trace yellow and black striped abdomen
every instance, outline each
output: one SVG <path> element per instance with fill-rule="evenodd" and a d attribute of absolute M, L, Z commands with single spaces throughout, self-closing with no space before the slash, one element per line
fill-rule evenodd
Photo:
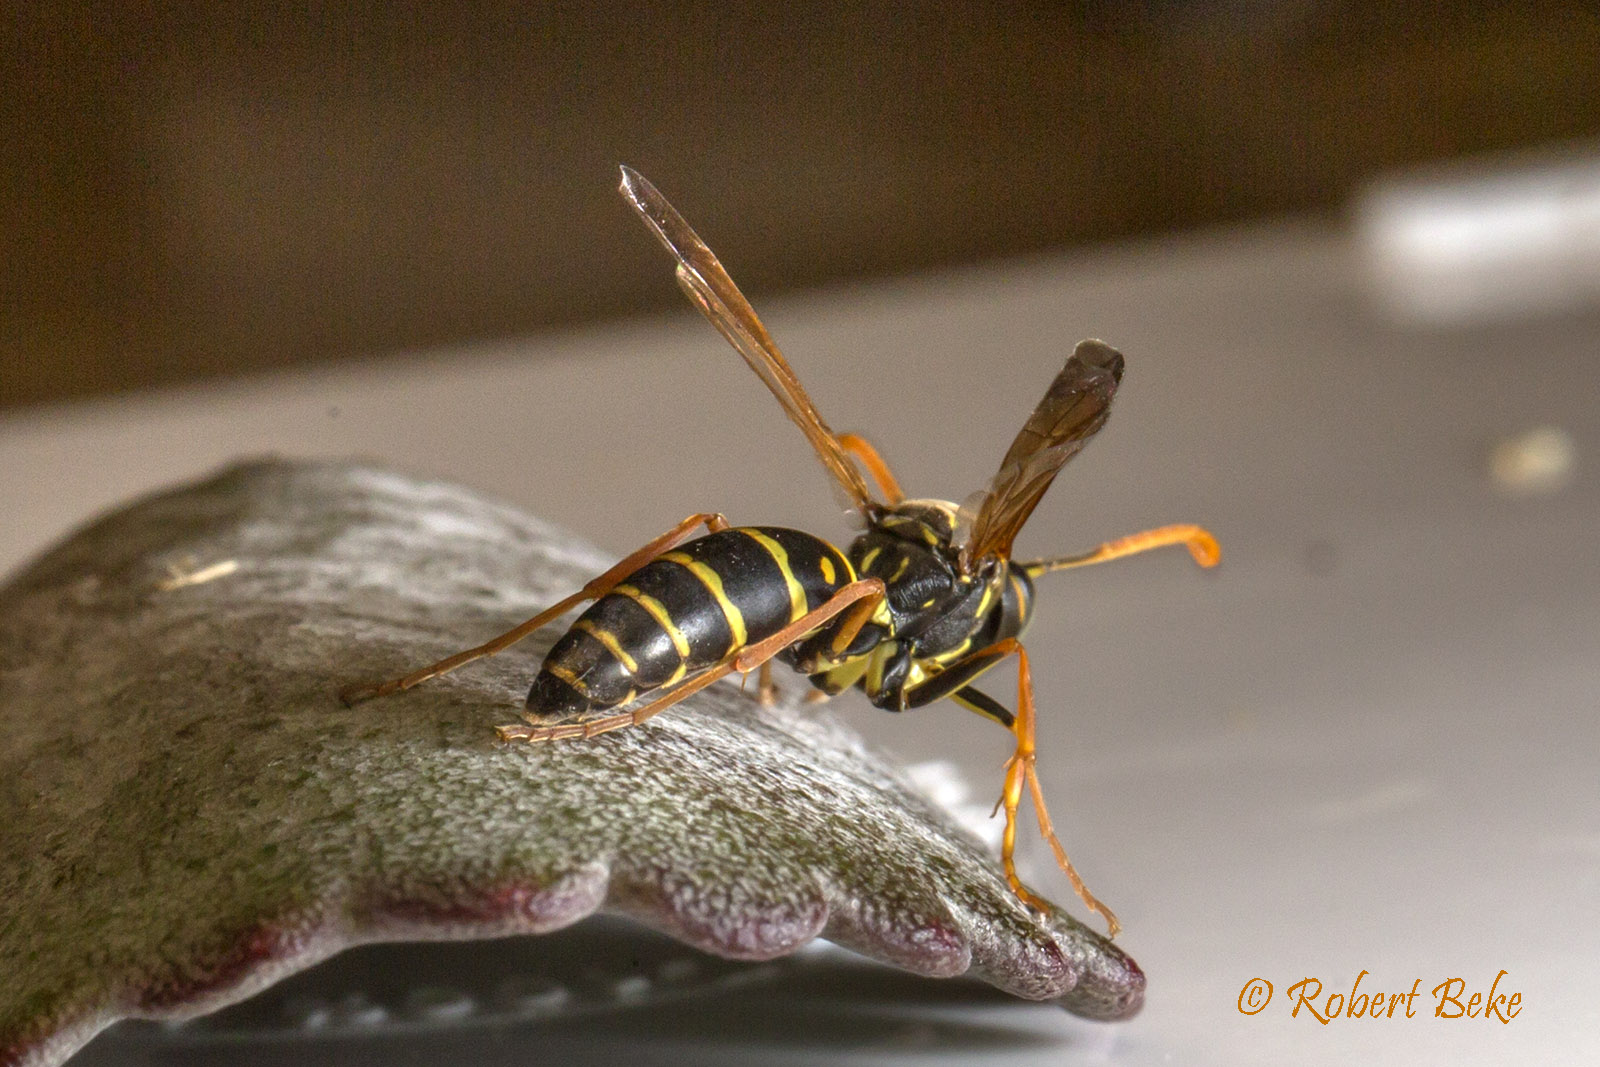
<path fill-rule="evenodd" d="M 562 722 L 604 712 L 718 663 L 732 652 L 766 638 L 825 602 L 835 591 L 855 578 L 844 555 L 825 541 L 798 531 L 768 526 L 726 529 L 697 539 L 646 564 L 589 607 L 551 649 L 528 695 L 528 710 L 542 721 Z"/>

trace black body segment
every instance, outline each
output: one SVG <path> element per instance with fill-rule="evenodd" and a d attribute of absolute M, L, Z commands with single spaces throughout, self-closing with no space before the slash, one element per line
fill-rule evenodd
<path fill-rule="evenodd" d="M 856 578 L 846 556 L 823 540 L 802 532 L 776 527 L 738 527 L 706 535 L 648 562 L 595 602 L 553 646 L 528 694 L 528 711 L 548 722 L 580 721 L 680 681 L 769 636 L 826 602 L 836 591 Z"/>
<path fill-rule="evenodd" d="M 887 594 L 883 616 L 866 626 L 843 655 L 844 662 L 829 663 L 823 656 L 827 633 L 806 642 L 786 658 L 810 678 L 816 688 L 831 695 L 851 686 L 860 687 L 874 705 L 889 711 L 906 711 L 957 693 L 1005 657 L 985 651 L 1008 638 L 1020 638 L 1031 618 L 1033 586 L 1026 572 L 1003 559 L 987 558 L 969 573 L 961 570 L 953 542 L 957 526 L 957 508 L 946 502 L 911 499 L 884 515 L 853 542 L 848 553 L 859 575 L 883 580 Z M 982 693 L 970 693 L 965 704 L 998 721 L 1009 722 L 1011 715 Z"/>

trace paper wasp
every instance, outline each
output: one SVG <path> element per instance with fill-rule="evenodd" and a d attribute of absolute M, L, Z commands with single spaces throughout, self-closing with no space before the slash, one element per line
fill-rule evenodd
<path fill-rule="evenodd" d="M 584 601 L 595 601 L 553 646 L 530 687 L 523 724 L 497 727 L 501 740 L 536 742 L 584 738 L 640 723 L 732 672 L 761 670 L 762 698 L 771 699 L 770 661 L 777 657 L 807 676 L 822 695 L 857 686 L 877 707 L 902 712 L 946 697 L 1011 729 L 1017 745 L 1004 770 L 1003 866 L 1010 887 L 1028 905 L 1048 909 L 1018 878 L 1013 859 L 1017 819 L 1024 789 L 1029 791 L 1044 838 L 1081 899 L 1117 932 L 1117 918 L 1085 888 L 1052 828 L 1035 768 L 1035 706 L 1027 653 L 1020 641 L 1033 612 L 1034 580 L 1049 572 L 1110 560 L 1167 545 L 1185 544 L 1199 565 L 1211 567 L 1221 558 L 1217 541 L 1198 525 L 1172 525 L 1121 538 L 1079 555 L 1022 562 L 1011 560 L 1012 542 L 1062 466 L 1103 426 L 1123 369 L 1123 356 L 1099 340 L 1081 341 L 1011 445 L 988 489 L 961 506 L 939 500 L 907 499 L 886 465 L 867 441 L 829 429 L 755 313 L 710 250 L 648 180 L 623 166 L 620 193 L 677 259 L 676 276 L 682 290 L 758 374 L 805 436 L 866 527 L 845 552 L 809 533 L 770 527 L 731 527 L 721 514 L 693 514 L 568 597 L 502 635 L 399 679 L 345 690 L 347 703 L 406 689 L 479 658 L 501 651 Z M 1014 655 L 1019 676 L 1016 713 L 972 686 L 980 675 Z M 873 477 L 882 499 L 870 490 L 862 471 Z"/>

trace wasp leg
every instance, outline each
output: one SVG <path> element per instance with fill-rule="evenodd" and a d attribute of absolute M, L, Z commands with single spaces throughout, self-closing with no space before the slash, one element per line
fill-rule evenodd
<path fill-rule="evenodd" d="M 905 710 L 921 707 L 948 696 L 965 706 L 1000 722 L 1009 729 L 1014 725 L 1014 715 L 968 685 L 1010 655 L 1010 649 L 997 644 L 968 655 L 949 665 L 937 674 L 903 690 L 899 695 L 899 706 Z M 976 708 L 975 703 L 987 699 L 992 707 Z M 971 704 L 964 698 L 974 696 L 974 700 Z"/>
<path fill-rule="evenodd" d="M 962 688 L 951 695 L 951 699 L 967 709 L 991 719 L 1011 730 L 1015 720 L 1013 713 L 998 701 L 970 685 Z"/>
<path fill-rule="evenodd" d="M 1120 923 L 1113 912 L 1090 892 L 1068 858 L 1051 822 L 1036 771 L 1035 707 L 1030 667 L 1025 649 L 1015 638 L 1006 638 L 953 663 L 938 674 L 903 691 L 902 706 L 912 709 L 946 696 L 965 707 L 1009 727 L 1017 739 L 1016 749 L 1005 765 L 1004 788 L 995 809 L 1004 808 L 1006 819 L 1001 856 L 1008 884 L 1022 901 L 1042 911 L 1049 911 L 1049 904 L 1022 883 L 1015 869 L 1014 856 L 1018 812 L 1025 787 L 1030 793 L 1042 837 L 1048 842 L 1059 865 L 1086 906 L 1106 919 L 1112 938 L 1120 931 Z M 999 703 L 968 684 L 1012 654 L 1018 657 L 1018 711 L 1014 716 Z"/>
<path fill-rule="evenodd" d="M 806 704 L 818 704 L 826 702 L 832 697 L 856 684 L 862 679 L 870 664 L 870 656 L 862 655 L 855 658 L 827 665 L 809 676 L 813 687 L 809 689 L 804 699 Z"/>
<path fill-rule="evenodd" d="M 688 517 L 673 528 L 645 545 L 587 584 L 579 591 L 482 645 L 460 652 L 399 678 L 379 683 L 366 683 L 350 686 L 341 691 L 340 698 L 347 705 L 405 690 L 480 658 L 496 654 L 537 630 L 578 604 L 602 596 L 644 564 L 685 541 L 695 529 L 703 524 L 712 533 L 730 528 L 726 518 L 721 513 L 699 513 Z"/>
<path fill-rule="evenodd" d="M 501 740 L 535 743 L 562 739 L 587 738 L 642 723 L 656 714 L 735 671 L 746 673 L 762 665 L 807 634 L 842 615 L 841 628 L 853 627 L 852 638 L 883 599 L 884 585 L 878 578 L 867 578 L 840 587 L 828 601 L 770 637 L 732 653 L 717 664 L 634 710 L 585 721 L 544 726 L 517 724 L 495 727 Z"/>
<path fill-rule="evenodd" d="M 1018 657 L 1018 709 L 1013 731 L 1017 739 L 1017 747 L 1005 766 L 1005 780 L 1001 798 L 1006 814 L 1006 825 L 1003 838 L 1002 857 L 1008 882 L 1020 898 L 1037 908 L 1048 910 L 1047 905 L 1022 884 L 1015 871 L 1014 854 L 1017 813 L 1025 784 L 1031 796 L 1041 835 L 1050 846 L 1059 866 L 1087 907 L 1106 918 L 1109 936 L 1114 938 L 1122 926 L 1112 911 L 1091 893 L 1071 863 L 1053 827 L 1037 775 L 1035 737 L 1035 708 L 1029 663 L 1025 648 L 1012 637 L 996 644 L 995 649 L 1005 646 Z"/>
<path fill-rule="evenodd" d="M 764 707 L 772 707 L 777 703 L 778 687 L 773 681 L 772 677 L 771 660 L 761 664 L 758 676 L 757 702 Z"/>
<path fill-rule="evenodd" d="M 1220 561 L 1221 551 L 1218 541 L 1210 532 L 1199 526 L 1191 524 L 1177 524 L 1145 531 L 1109 541 L 1086 553 L 1058 558 L 1012 563 L 1033 579 L 1047 573 L 1104 562 L 1171 545 L 1182 544 L 1187 547 L 1195 561 L 1202 567 L 1211 568 Z"/>
<path fill-rule="evenodd" d="M 834 435 L 837 443 L 863 466 L 878 485 L 887 503 L 893 506 L 903 501 L 904 495 L 902 488 L 876 449 L 864 437 L 847 433 Z"/>

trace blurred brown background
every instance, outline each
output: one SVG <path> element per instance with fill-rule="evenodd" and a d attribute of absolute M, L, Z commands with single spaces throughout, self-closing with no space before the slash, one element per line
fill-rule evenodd
<path fill-rule="evenodd" d="M 640 283 L 662 271 L 659 253 L 614 197 L 615 163 L 629 162 L 654 179 L 699 227 L 752 292 L 1288 211 L 1337 210 L 1366 178 L 1411 163 L 1600 133 L 1600 15 L 1593 4 L 1148 0 L 1140 4 L 858 4 L 822 11 L 771 2 L 695 15 L 627 3 L 577 10 L 541 4 L 331 4 L 311 15 L 266 4 L 7 4 L 0 50 L 0 405 L 13 405 L 499 335 L 669 304 L 672 286 Z"/>

